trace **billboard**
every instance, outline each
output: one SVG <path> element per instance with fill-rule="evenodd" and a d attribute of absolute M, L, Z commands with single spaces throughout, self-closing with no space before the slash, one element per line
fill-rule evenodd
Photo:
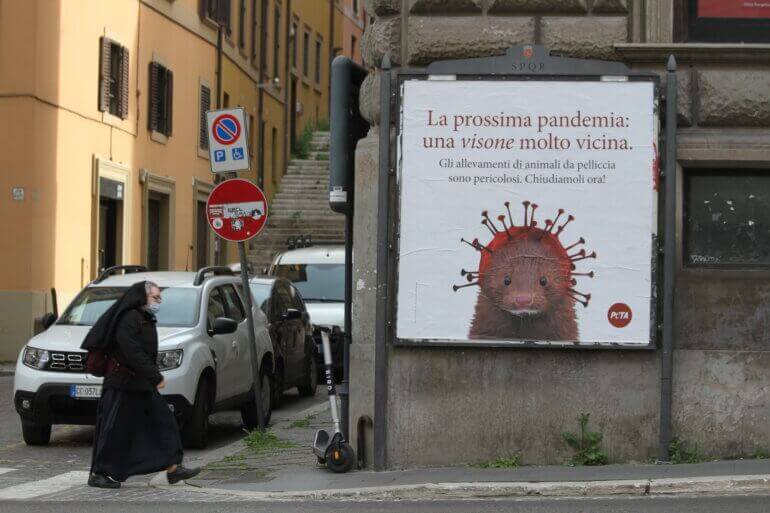
<path fill-rule="evenodd" d="M 401 86 L 398 187 L 400 191 L 396 324 L 397 340 L 458 343 L 620 344 L 634 346 L 650 346 L 653 242 L 657 221 L 657 127 L 654 86 L 651 82 L 407 80 Z"/>
<path fill-rule="evenodd" d="M 727 18 L 750 19 L 757 19 L 770 18 L 770 0 L 698 0 L 697 5 L 697 16 L 700 18 Z"/>

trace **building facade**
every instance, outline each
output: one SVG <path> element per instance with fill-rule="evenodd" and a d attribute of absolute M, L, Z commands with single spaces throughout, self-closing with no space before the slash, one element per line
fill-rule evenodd
<path fill-rule="evenodd" d="M 366 31 L 362 47 L 366 63 L 379 68 L 386 53 L 394 66 L 420 67 L 439 60 L 503 55 L 511 45 L 540 44 L 554 55 L 622 62 L 633 69 L 657 72 L 665 80 L 665 67 L 670 54 L 678 61 L 677 235 L 676 268 L 673 369 L 673 435 L 704 457 L 748 456 L 766 451 L 768 436 L 770 337 L 770 106 L 770 8 L 738 1 L 658 0 L 367 0 L 367 8 L 376 18 Z M 351 440 L 366 440 L 358 449 L 379 469 L 478 463 L 518 453 L 524 463 L 562 464 L 573 454 L 561 433 L 576 430 L 578 414 L 590 412 L 591 430 L 603 433 L 603 445 L 611 462 L 648 461 L 659 456 L 662 368 L 660 347 L 650 351 L 586 351 L 562 349 L 418 348 L 395 346 L 376 336 L 376 240 L 380 121 L 379 70 L 368 75 L 361 94 L 361 111 L 374 127 L 357 147 L 353 345 L 351 349 Z"/>
<path fill-rule="evenodd" d="M 226 263 L 237 259 L 237 250 L 215 240 L 206 222 L 205 201 L 215 182 L 209 168 L 205 112 L 218 106 L 242 106 L 247 112 L 251 171 L 240 175 L 260 183 L 270 197 L 274 194 L 290 155 L 292 133 L 299 133 L 306 122 L 328 119 L 328 78 L 333 26 L 329 21 L 334 2 L 302 0 L 75 0 L 63 2 L 0 0 L 0 159 L 3 195 L 0 212 L 9 221 L 2 230 L 11 245 L 2 261 L 0 281 L 0 361 L 12 361 L 34 331 L 35 319 L 53 308 L 51 289 L 55 289 L 60 310 L 103 268 L 122 264 L 142 264 L 157 270 L 191 270 L 217 262 Z M 309 66 L 302 75 L 288 69 L 295 40 L 289 37 L 294 23 L 309 35 L 309 45 L 300 56 Z M 217 14 L 222 9 L 230 15 L 224 27 L 221 91 L 217 92 Z M 301 81 L 295 101 L 290 103 L 292 84 Z"/>

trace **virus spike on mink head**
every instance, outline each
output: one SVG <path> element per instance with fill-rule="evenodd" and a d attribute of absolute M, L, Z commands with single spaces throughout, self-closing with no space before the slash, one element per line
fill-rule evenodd
<path fill-rule="evenodd" d="M 538 204 L 523 200 L 523 224 L 515 225 L 509 203 L 505 201 L 505 211 L 496 217 L 485 210 L 481 212 L 481 222 L 489 231 L 491 240 L 483 244 L 477 238 L 461 241 L 480 253 L 478 270 L 472 271 L 460 270 L 465 283 L 453 286 L 454 291 L 468 287 L 478 286 L 481 290 L 470 335 L 471 338 L 500 338 L 507 339 L 532 337 L 555 340 L 576 340 L 578 336 L 574 308 L 576 302 L 586 307 L 590 304 L 591 295 L 577 290 L 579 279 L 595 277 L 593 271 L 577 272 L 576 264 L 584 260 L 597 258 L 596 252 L 578 248 L 587 242 L 581 236 L 571 245 L 562 244 L 560 236 L 576 218 L 560 207 L 553 217 L 546 220 L 542 229 L 534 219 Z M 493 333 L 495 323 L 489 321 L 490 316 L 503 316 L 496 321 L 498 326 L 505 325 L 506 319 L 513 318 L 507 330 L 526 329 L 515 326 L 533 326 L 539 318 L 543 326 L 557 326 L 553 334 L 535 332 L 519 333 Z M 545 319 L 549 315 L 566 319 L 562 322 Z M 493 313 L 485 317 L 485 309 Z"/>

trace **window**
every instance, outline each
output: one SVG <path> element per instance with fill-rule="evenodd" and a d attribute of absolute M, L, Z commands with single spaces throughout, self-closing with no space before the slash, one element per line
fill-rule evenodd
<path fill-rule="evenodd" d="M 309 55 L 310 33 L 305 31 L 303 35 L 303 75 L 307 77 L 309 74 Z"/>
<path fill-rule="evenodd" d="M 99 110 L 124 119 L 128 116 L 129 79 L 129 54 L 128 49 L 105 37 L 100 37 L 100 44 Z"/>
<path fill-rule="evenodd" d="M 353 12 L 356 16 L 359 14 L 359 1 L 357 0 L 353 0 L 352 4 Z"/>
<path fill-rule="evenodd" d="M 156 62 L 150 62 L 149 85 L 149 117 L 148 115 L 149 129 L 152 132 L 158 132 L 168 137 L 172 134 L 173 106 L 173 73 L 168 69 Z"/>
<path fill-rule="evenodd" d="M 231 15 L 231 0 L 200 0 L 200 5 L 199 3 L 201 17 L 207 18 L 224 27 L 227 35 L 230 36 L 231 32 L 231 25 L 230 21 Z"/>
<path fill-rule="evenodd" d="M 315 45 L 315 83 L 319 85 L 321 81 L 322 59 L 322 41 L 319 39 L 317 39 Z"/>
<path fill-rule="evenodd" d="M 320 301 L 344 301 L 345 294 L 344 289 L 344 264 L 283 264 L 275 266 L 274 275 L 287 279 L 292 282 L 307 302 Z"/>
<path fill-rule="evenodd" d="M 199 135 L 198 140 L 199 148 L 203 150 L 209 150 L 209 145 L 206 115 L 207 111 L 211 109 L 211 89 L 205 85 L 201 84 L 200 87 L 200 106 L 199 129 Z"/>
<path fill-rule="evenodd" d="M 273 34 L 274 39 L 273 54 L 273 77 L 279 77 L 280 38 L 280 28 L 281 8 L 280 4 L 275 4 Z"/>
<path fill-rule="evenodd" d="M 353 60 L 357 59 L 356 58 L 357 43 L 357 39 L 355 36 L 351 36 L 351 46 L 350 55 Z"/>
<path fill-rule="evenodd" d="M 246 42 L 245 31 L 246 9 L 246 0 L 239 0 L 239 17 L 238 22 L 239 26 L 238 43 L 238 47 L 241 49 L 245 49 Z"/>
<path fill-rule="evenodd" d="M 228 108 L 230 105 L 230 98 L 228 93 L 227 92 L 223 92 L 223 99 L 222 104 L 223 108 Z"/>
<path fill-rule="evenodd" d="M 675 7 L 675 39 L 679 42 L 753 43 L 770 42 L 770 2 L 738 0 L 676 0 Z"/>
<path fill-rule="evenodd" d="M 222 287 L 218 287 L 211 291 L 207 305 L 207 328 L 210 329 L 214 326 L 214 321 L 218 318 L 227 316 L 226 309 L 226 302 L 222 291 Z"/>
<path fill-rule="evenodd" d="M 770 170 L 700 169 L 686 170 L 684 210 L 685 252 L 685 265 L 693 267 L 749 267 L 770 266 Z"/>
<path fill-rule="evenodd" d="M 298 31 L 298 22 L 295 18 L 292 23 L 292 49 L 291 62 L 292 68 L 297 69 L 299 36 Z"/>
<path fill-rule="evenodd" d="M 252 30 L 250 36 L 251 51 L 250 58 L 252 63 L 256 63 L 257 55 L 257 40 L 256 36 L 258 31 L 257 4 L 257 0 L 251 0 L 251 10 Z"/>
<path fill-rule="evenodd" d="M 239 323 L 245 319 L 246 315 L 240 298 L 235 289 L 232 285 L 226 285 L 220 288 L 223 292 L 228 317 Z"/>

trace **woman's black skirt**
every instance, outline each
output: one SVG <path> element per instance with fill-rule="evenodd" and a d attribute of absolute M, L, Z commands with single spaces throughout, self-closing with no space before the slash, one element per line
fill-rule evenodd
<path fill-rule="evenodd" d="M 118 481 L 124 481 L 131 476 L 159 472 L 182 462 L 183 451 L 178 426 L 166 402 L 157 391 L 136 392 L 105 388 L 98 404 L 92 459 L 92 472 L 109 476 Z"/>

